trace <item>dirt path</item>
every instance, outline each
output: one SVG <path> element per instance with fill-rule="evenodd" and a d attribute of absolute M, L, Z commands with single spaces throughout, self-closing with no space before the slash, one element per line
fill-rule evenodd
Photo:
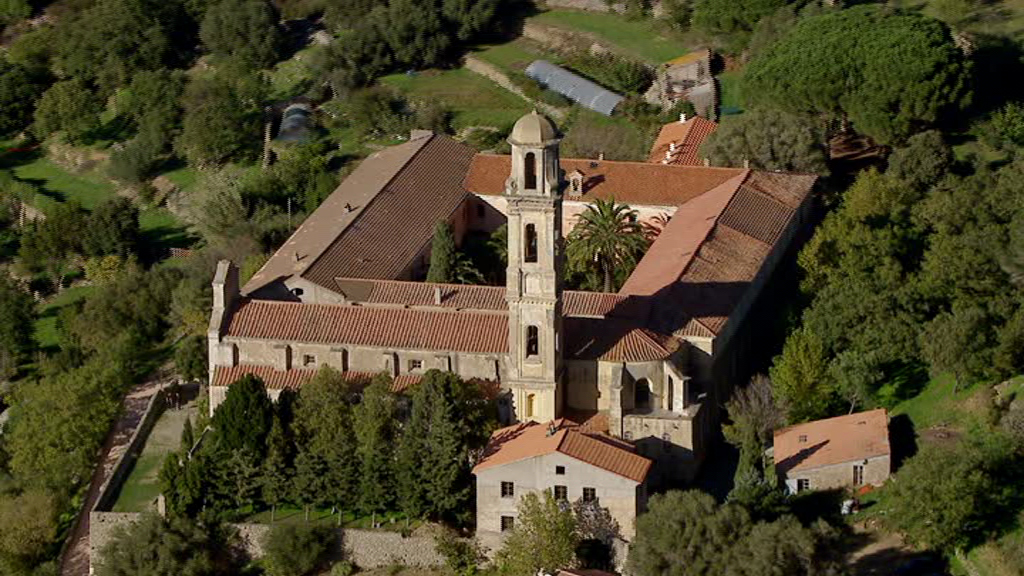
<path fill-rule="evenodd" d="M 62 576 L 89 576 L 89 513 L 95 505 L 104 484 L 111 475 L 114 465 L 127 448 L 133 434 L 140 422 L 150 400 L 161 387 L 170 383 L 170 375 L 162 368 L 152 375 L 148 380 L 129 391 L 124 400 L 124 410 L 108 435 L 101 454 L 100 463 L 94 471 L 83 506 L 66 543 L 66 548 L 60 562 L 60 572 Z"/>

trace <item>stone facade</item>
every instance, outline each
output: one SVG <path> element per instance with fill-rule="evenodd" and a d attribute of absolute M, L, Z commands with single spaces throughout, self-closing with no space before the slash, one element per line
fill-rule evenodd
<path fill-rule="evenodd" d="M 477 487 L 476 500 L 478 533 L 501 533 L 502 517 L 516 518 L 518 504 L 523 495 L 562 486 L 566 488 L 568 502 L 573 502 L 583 497 L 584 488 L 593 489 L 600 505 L 608 510 L 619 526 L 621 538 L 629 541 L 635 533 L 635 518 L 645 509 L 647 496 L 645 485 L 628 479 L 560 453 L 553 453 L 477 472 Z M 512 482 L 513 496 L 502 496 L 502 482 Z M 563 474 L 556 473 L 560 467 L 564 470 Z"/>
<path fill-rule="evenodd" d="M 891 469 L 890 455 L 885 455 L 871 458 L 829 465 L 811 469 L 804 469 L 781 476 L 780 481 L 784 483 L 788 492 L 792 494 L 802 490 L 828 490 L 840 488 L 855 488 L 865 485 L 878 486 L 884 484 L 889 477 Z M 800 486 L 802 480 L 806 484 Z M 854 469 L 859 468 L 859 472 Z"/>

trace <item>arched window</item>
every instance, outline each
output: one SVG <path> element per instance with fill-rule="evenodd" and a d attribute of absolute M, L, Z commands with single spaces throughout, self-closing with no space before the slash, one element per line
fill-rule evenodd
<path fill-rule="evenodd" d="M 526 356 L 529 357 L 538 355 L 539 351 L 539 334 L 537 326 L 527 326 L 526 351 Z"/>
<path fill-rule="evenodd" d="M 532 263 L 537 262 L 537 236 L 535 226 L 534 224 L 527 224 L 525 228 L 525 253 L 524 258 L 526 262 Z"/>
<path fill-rule="evenodd" d="M 526 400 L 525 413 L 525 417 L 528 418 L 533 417 L 534 413 L 535 405 L 535 394 L 529 394 Z"/>
<path fill-rule="evenodd" d="M 537 188 L 537 174 L 536 157 L 533 152 L 530 152 L 525 155 L 524 178 L 524 187 L 528 190 L 532 190 Z"/>

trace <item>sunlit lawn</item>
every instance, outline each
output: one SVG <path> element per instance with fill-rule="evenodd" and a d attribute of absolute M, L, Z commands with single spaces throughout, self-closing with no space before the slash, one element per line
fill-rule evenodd
<path fill-rule="evenodd" d="M 552 10 L 537 15 L 531 18 L 536 22 L 589 33 L 640 59 L 655 63 L 662 63 L 687 53 L 688 49 L 682 42 L 668 34 L 652 19 L 631 21 L 618 14 L 560 10 Z"/>
<path fill-rule="evenodd" d="M 382 78 L 381 82 L 397 88 L 412 98 L 442 103 L 453 111 L 453 126 L 457 130 L 470 126 L 499 126 L 509 125 L 531 109 L 530 105 L 524 100 L 487 79 L 468 70 L 462 68 L 451 70 L 429 70 L 411 74 L 394 74 Z"/>

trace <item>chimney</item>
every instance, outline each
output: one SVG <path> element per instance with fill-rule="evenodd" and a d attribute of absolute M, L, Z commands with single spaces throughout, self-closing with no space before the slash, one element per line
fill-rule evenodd
<path fill-rule="evenodd" d="M 672 153 L 675 151 L 670 149 L 671 150 L 666 151 L 664 161 L 667 163 L 670 159 L 671 161 Z"/>
<path fill-rule="evenodd" d="M 704 158 L 703 160 L 703 164 L 705 167 L 709 167 L 710 165 L 710 159 L 708 158 Z"/>
<path fill-rule="evenodd" d="M 598 158 L 599 161 L 603 161 L 604 159 L 604 153 L 602 152 L 600 152 Z"/>
<path fill-rule="evenodd" d="M 675 142 L 670 142 L 669 145 L 669 152 L 671 153 L 675 153 L 677 146 Z"/>
<path fill-rule="evenodd" d="M 434 286 L 434 305 L 441 306 L 442 298 L 442 291 L 440 286 Z"/>
<path fill-rule="evenodd" d="M 554 424 L 554 422 L 549 422 L 547 430 L 546 436 L 550 437 L 556 433 L 557 429 Z"/>
<path fill-rule="evenodd" d="M 679 122 L 681 123 L 685 123 L 687 120 L 687 116 L 685 112 L 681 112 L 679 116 Z"/>
<path fill-rule="evenodd" d="M 743 164 L 745 169 L 749 169 L 750 167 L 750 163 L 749 158 L 745 158 Z"/>

